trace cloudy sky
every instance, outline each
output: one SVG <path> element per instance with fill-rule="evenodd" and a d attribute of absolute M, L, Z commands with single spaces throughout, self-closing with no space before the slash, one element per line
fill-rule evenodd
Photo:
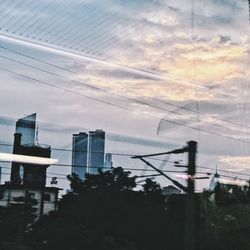
<path fill-rule="evenodd" d="M 71 149 L 72 133 L 102 128 L 107 132 L 106 152 L 137 154 L 160 152 L 181 147 L 189 140 L 197 140 L 199 144 L 198 165 L 213 168 L 218 164 L 219 169 L 249 173 L 250 154 L 250 122 L 249 61 L 249 31 L 248 0 L 112 0 L 46 0 L 42 1 L 24 0 L 6 0 L 0 2 L 0 68 L 1 80 L 0 103 L 1 107 L 0 120 L 1 127 L 0 138 L 1 143 L 12 143 L 15 120 L 36 111 L 39 123 L 39 141 L 57 148 Z M 115 166 L 122 165 L 129 168 L 144 167 L 136 161 L 128 158 L 114 156 Z M 58 158 L 61 164 L 70 164 L 70 152 L 53 151 L 53 156 Z M 50 172 L 66 174 L 70 172 L 70 167 L 51 167 Z M 170 156 L 171 160 L 186 160 L 186 156 Z M 8 152 L 11 148 L 1 146 L 0 150 Z M 174 169 L 170 163 L 164 169 Z M 64 179 L 58 185 L 65 186 Z"/>

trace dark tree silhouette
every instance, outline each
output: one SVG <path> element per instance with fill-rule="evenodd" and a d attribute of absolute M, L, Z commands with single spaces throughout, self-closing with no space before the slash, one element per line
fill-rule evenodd
<path fill-rule="evenodd" d="M 35 225 L 31 234 L 34 249 L 43 249 L 78 250 L 83 249 L 94 250 L 137 250 L 166 249 L 165 244 L 166 227 L 164 203 L 164 199 L 158 194 L 159 186 L 155 183 L 151 182 L 147 184 L 147 187 L 152 186 L 144 192 L 131 190 L 136 186 L 136 177 L 130 177 L 130 172 L 126 172 L 121 168 L 117 168 L 107 172 L 100 171 L 98 175 L 86 175 L 86 179 L 83 183 L 77 176 L 70 176 L 69 178 L 73 192 L 64 196 L 59 206 L 59 211 L 46 216 Z M 152 199 L 153 193 L 157 193 L 157 198 Z"/>
<path fill-rule="evenodd" d="M 19 250 L 24 249 L 22 250 L 28 249 L 24 244 L 24 239 L 25 235 L 36 218 L 35 214 L 36 210 L 33 206 L 37 203 L 36 200 L 22 197 L 19 197 L 14 200 L 18 203 L 13 204 L 9 207 L 0 207 L 0 249 L 3 250 L 15 250 L 15 249 Z"/>
<path fill-rule="evenodd" d="M 146 179 L 145 184 L 143 186 L 144 193 L 146 194 L 161 195 L 162 191 L 161 186 L 156 182 L 151 179 Z"/>

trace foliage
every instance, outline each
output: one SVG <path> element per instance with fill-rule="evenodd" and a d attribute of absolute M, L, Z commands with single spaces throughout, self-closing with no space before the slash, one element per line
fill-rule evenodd
<path fill-rule="evenodd" d="M 146 179 L 145 184 L 143 186 L 143 190 L 145 194 L 161 195 L 162 191 L 161 186 L 156 182 L 151 179 Z"/>
<path fill-rule="evenodd" d="M 235 203 L 227 203 L 227 205 L 218 205 L 210 199 L 205 198 L 207 199 L 203 199 L 203 206 L 205 211 L 206 223 L 206 249 L 211 250 L 246 250 L 250 249 L 250 244 L 249 240 L 250 234 L 250 216 L 249 218 L 250 210 L 250 205 L 246 204 L 241 204 L 236 201 Z"/>
<path fill-rule="evenodd" d="M 99 175 L 87 175 L 86 179 L 83 183 L 75 176 L 69 177 L 74 192 L 69 194 L 65 195 L 60 203 L 59 211 L 43 218 L 35 225 L 31 234 L 35 249 L 44 249 L 48 250 L 57 249 L 78 250 L 82 249 L 109 250 L 134 250 L 165 249 L 160 247 L 165 246 L 166 222 L 166 215 L 164 207 L 164 200 L 159 194 L 152 199 L 152 192 L 154 188 L 147 190 L 147 192 L 131 190 L 136 186 L 136 177 L 130 177 L 130 173 L 125 171 L 121 168 L 117 168 L 112 171 L 104 173 L 100 171 Z M 155 183 L 152 187 L 158 187 Z M 151 195 L 147 195 L 150 190 Z"/>
<path fill-rule="evenodd" d="M 71 187 L 73 191 L 74 192 L 79 193 L 87 189 L 96 189 L 94 188 L 105 190 L 121 191 L 128 190 L 132 190 L 135 186 L 136 188 L 136 182 L 135 184 L 136 177 L 129 177 L 130 173 L 129 171 L 125 171 L 120 167 L 112 169 L 114 170 L 110 171 L 103 172 L 100 168 L 99 170 L 99 174 L 96 175 L 92 174 L 86 174 L 86 180 L 83 182 L 79 179 L 77 175 L 68 176 L 68 178 L 71 182 Z"/>
<path fill-rule="evenodd" d="M 34 222 L 35 216 L 34 214 L 36 210 L 33 206 L 37 201 L 26 199 L 23 197 L 19 197 L 14 200 L 21 203 L 15 203 L 8 207 L 0 207 L 0 250 L 24 250 L 29 249 L 22 242 L 25 233 L 28 229 L 30 225 Z"/>

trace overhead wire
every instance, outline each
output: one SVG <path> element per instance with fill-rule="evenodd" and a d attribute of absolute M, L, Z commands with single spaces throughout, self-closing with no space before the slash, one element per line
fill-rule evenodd
<path fill-rule="evenodd" d="M 147 103 L 148 102 L 143 101 L 133 98 L 128 97 L 115 93 L 112 92 L 111 94 L 112 94 L 119 97 L 127 99 L 133 102 L 139 103 L 140 104 L 149 106 L 154 108 L 172 113 L 183 116 L 186 116 L 173 110 L 170 110 L 165 108 L 159 107 L 155 105 Z M 46 73 L 51 74 L 58 77 L 65 79 L 65 77 L 59 74 L 48 71 L 32 65 L 24 63 L 20 61 L 4 56 L 0 55 L 0 57 L 4 58 L 7 60 L 9 60 L 32 68 Z M 95 90 L 102 91 L 106 93 L 108 92 L 109 93 L 110 92 L 106 90 L 98 87 L 75 80 L 71 79 L 66 79 L 69 81 L 85 86 L 91 88 Z M 234 130 L 238 131 L 238 130 L 234 128 L 230 128 L 223 126 L 223 125 L 205 121 L 201 121 L 210 125 L 222 128 L 225 128 L 230 130 Z M 205 131 L 200 128 L 197 128 L 189 126 L 189 127 L 193 129 L 198 129 L 196 130 L 204 132 Z M 214 132 L 208 131 L 205 132 L 210 133 L 211 133 L 215 135 L 219 135 L 221 136 L 223 135 Z M 250 133 L 248 133 L 244 131 L 243 133 L 250 135 Z M 230 136 L 227 138 L 231 138 L 236 139 Z M 198 110 L 196 113 L 200 113 Z M 179 107 L 180 109 L 182 108 L 180 107 Z M 172 105 L 175 106 L 177 105 Z M 226 122 L 229 123 L 231 122 Z M 1 49 L 1 45 L 0 47 Z"/>
<path fill-rule="evenodd" d="M 24 74 L 18 73 L 14 71 L 6 69 L 7 68 L 0 67 L 0 70 L 5 71 L 12 74 L 31 80 L 34 82 L 37 82 L 41 84 L 49 86 L 54 88 L 61 89 L 72 94 L 73 94 L 84 97 L 91 100 L 107 104 L 117 108 L 119 108 L 130 111 L 137 112 L 137 111 L 131 108 L 116 104 L 113 103 L 108 101 L 103 100 L 99 98 L 80 93 L 64 87 L 60 87 L 54 84 L 31 77 Z M 172 124 L 187 128 L 194 130 L 200 131 L 205 133 L 208 134 L 224 138 L 227 138 L 235 141 L 242 142 L 250 143 L 250 141 L 246 141 L 241 139 L 235 138 L 231 136 L 222 135 L 218 133 L 190 126 L 186 125 L 170 120 L 164 118 L 162 120 Z M 155 119 L 159 119 L 160 118 L 156 116 L 151 114 L 145 114 L 146 115 L 150 117 Z M 143 112 L 139 112 L 139 114 L 144 114 L 144 113 Z"/>
<path fill-rule="evenodd" d="M 63 76 L 59 74 L 43 69 L 40 68 L 33 65 L 28 64 L 21 61 L 16 60 L 6 56 L 0 55 L 0 57 L 13 62 L 29 67 L 40 71 L 57 77 L 61 78 L 65 80 L 68 80 L 68 79 L 67 79 Z M 69 79 L 69 81 L 72 82 L 76 83 L 89 88 L 93 90 L 95 90 L 100 91 L 101 89 L 92 85 L 75 80 L 71 79 Z M 0 47 L 1 49 L 1 44 Z"/>
<path fill-rule="evenodd" d="M 209 89 L 212 90 L 208 87 L 199 85 L 200 84 L 197 85 L 196 83 L 192 82 L 193 83 L 189 82 L 188 84 L 191 84 L 199 86 L 203 88 Z M 39 28 L 35 29 L 38 30 L 39 30 Z M 55 16 L 54 14 L 52 18 Z M 186 81 L 181 81 L 184 82 Z M 71 10 L 71 9 L 70 8 L 70 10 Z M 172 78 L 172 80 L 173 80 L 173 79 Z M 176 80 L 176 79 L 175 78 L 175 80 Z M 180 79 L 179 78 L 179 80 L 180 80 Z M 219 90 L 219 92 L 220 92 L 220 91 Z M 228 93 L 227 94 L 228 96 Z"/>
<path fill-rule="evenodd" d="M 33 60 L 35 60 L 50 66 L 55 67 L 57 68 L 73 74 L 79 75 L 79 73 L 67 69 L 51 63 L 46 62 L 35 57 L 29 56 L 23 53 L 19 53 L 19 52 L 8 48 L 4 46 L 0 45 L 0 48 L 11 52 L 15 54 L 29 58 Z M 182 109 L 197 114 L 202 114 L 198 111 L 197 111 L 170 103 L 156 98 L 152 98 L 152 99 L 157 101 L 174 107 L 177 109 Z M 70 79 L 68 80 L 78 83 L 87 87 L 91 88 L 105 92 L 108 92 L 108 91 L 104 89 L 91 84 L 87 84 L 76 80 Z M 250 126 L 245 125 L 237 123 L 223 119 L 215 118 L 216 121 L 222 121 L 227 123 L 230 124 L 242 127 L 250 128 Z M 47 73 L 52 74 L 59 77 L 65 77 L 55 73 L 41 69 L 41 68 L 33 66 L 34 65 L 25 64 L 25 66 L 32 67 L 38 70 L 41 70 Z M 176 112 L 175 110 L 171 110 L 163 109 L 163 110 L 174 113 L 179 115 L 183 115 Z M 221 127 L 225 128 L 226 127 L 221 125 L 210 122 L 209 121 L 210 124 Z M 141 101 L 141 104 L 150 105 L 156 108 L 159 106 L 152 105 Z M 121 95 L 116 94 L 118 93 L 109 92 L 110 93 L 114 95 L 118 95 L 119 97 L 128 98 Z M 22 62 L 15 60 L 15 62 L 22 64 L 24 64 Z M 130 98 L 134 101 L 136 100 L 132 98 Z M 10 58 L 7 59 L 11 60 Z"/>
<path fill-rule="evenodd" d="M 236 175 L 241 175 L 250 177 L 250 173 L 245 173 L 227 170 L 223 170 L 221 169 L 217 171 Z M 116 156 L 131 157 L 135 155 L 136 154 L 119 153 L 113 152 L 109 152 L 111 155 Z M 167 160 L 153 157 L 149 157 L 147 158 L 156 161 L 158 161 L 167 163 L 171 163 L 176 164 L 176 162 L 174 161 Z M 144 172 L 150 171 L 154 171 L 154 170 L 142 168 L 123 168 L 127 170 L 146 171 Z M 58 151 L 71 152 L 76 150 L 59 148 L 52 147 L 51 150 Z M 207 167 L 201 166 L 195 166 L 199 169 L 206 170 L 210 170 L 214 172 L 215 173 L 216 172 L 216 168 Z M 73 165 L 69 164 L 65 164 L 55 163 L 56 164 L 51 164 L 51 166 L 61 166 L 70 167 Z M 4 146 L 13 147 L 13 145 L 12 144 L 0 143 L 0 146 Z M 99 152 L 91 152 L 94 154 L 102 154 Z M 88 151 L 78 151 L 83 153 Z M 178 172 L 182 172 L 183 174 L 183 171 L 176 171 Z M 98 168 L 96 167 L 89 167 L 92 168 Z M 163 172 L 166 170 L 162 170 Z M 178 165 L 175 166 L 178 167 Z M 78 166 L 81 167 L 83 166 Z"/>
<path fill-rule="evenodd" d="M 201 85 L 198 83 L 191 81 L 186 81 L 182 79 L 177 79 L 171 78 L 165 75 L 160 74 L 154 71 L 151 71 L 139 69 L 120 64 L 119 63 L 109 62 L 104 60 L 90 55 L 86 55 L 82 53 L 77 53 L 72 50 L 69 50 L 52 46 L 51 44 L 47 43 L 46 44 L 42 43 L 19 38 L 15 37 L 1 33 L 0 35 L 5 38 L 8 39 L 27 44 L 31 44 L 33 46 L 50 50 L 55 50 L 59 52 L 60 53 L 66 54 L 77 57 L 86 59 L 92 62 L 97 62 L 103 64 L 128 70 L 132 72 L 138 73 L 153 77 L 156 79 L 167 80 L 174 82 L 176 82 L 179 84 L 183 84 L 191 86 L 191 85 L 199 88 L 208 90 L 228 96 L 233 97 L 238 97 L 227 92 L 219 91 L 214 89 L 207 86 Z"/>

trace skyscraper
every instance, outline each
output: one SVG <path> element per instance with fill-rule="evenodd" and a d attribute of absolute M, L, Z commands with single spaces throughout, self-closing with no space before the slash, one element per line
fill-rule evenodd
<path fill-rule="evenodd" d="M 112 169 L 113 165 L 112 158 L 112 154 L 110 153 L 106 153 L 105 156 L 105 170 L 107 170 L 108 171 Z"/>
<path fill-rule="evenodd" d="M 16 133 L 18 133 L 22 135 L 21 138 L 21 145 L 30 144 L 34 144 L 35 142 L 36 124 L 36 113 L 34 113 L 18 120 L 16 123 Z"/>
<path fill-rule="evenodd" d="M 31 114 L 20 119 L 16 122 L 15 134 L 14 141 L 13 154 L 19 154 L 20 148 L 21 146 L 29 144 L 33 146 L 35 142 L 36 126 L 36 113 Z M 22 171 L 22 167 L 20 163 L 16 162 L 12 162 L 11 171 L 11 181 L 14 183 L 20 183 L 21 181 Z"/>
<path fill-rule="evenodd" d="M 97 174 L 99 168 L 103 168 L 104 166 L 104 161 L 105 141 L 105 133 L 103 130 L 99 129 L 100 130 L 90 131 L 89 134 L 89 144 L 88 161 L 89 173 L 92 174 Z"/>
<path fill-rule="evenodd" d="M 90 131 L 89 134 L 81 132 L 78 134 L 73 134 L 72 157 L 72 173 L 77 174 L 81 180 L 85 180 L 85 174 L 88 173 L 93 174 L 97 174 L 99 168 L 103 168 L 107 163 L 111 170 L 112 164 L 111 159 L 111 155 L 106 157 L 104 164 L 105 146 L 105 131 L 98 129 L 100 130 Z"/>
<path fill-rule="evenodd" d="M 56 187 L 46 187 L 46 172 L 49 165 L 48 160 L 51 156 L 51 147 L 47 145 L 42 145 L 36 142 L 36 113 L 25 117 L 18 120 L 16 124 L 16 128 L 14 136 L 14 141 L 13 154 L 18 158 L 13 158 L 11 169 L 11 176 L 10 181 L 0 186 L 0 190 L 7 199 L 0 199 L 0 206 L 8 207 L 16 203 L 16 198 L 23 198 L 18 201 L 26 205 L 27 201 L 31 199 L 35 201 L 32 207 L 37 218 L 52 211 L 57 209 L 58 193 L 59 189 Z M 26 157 L 34 159 L 31 161 L 24 161 L 21 159 Z M 35 159 L 40 159 L 39 161 L 35 161 Z M 45 161 L 41 160 L 43 157 Z"/>
<path fill-rule="evenodd" d="M 82 132 L 78 134 L 73 134 L 73 138 L 72 155 L 72 173 L 76 174 L 80 177 L 79 178 L 83 180 L 85 177 L 86 172 L 87 174 L 87 170 L 88 150 L 88 134 L 86 133 L 82 133 Z"/>

